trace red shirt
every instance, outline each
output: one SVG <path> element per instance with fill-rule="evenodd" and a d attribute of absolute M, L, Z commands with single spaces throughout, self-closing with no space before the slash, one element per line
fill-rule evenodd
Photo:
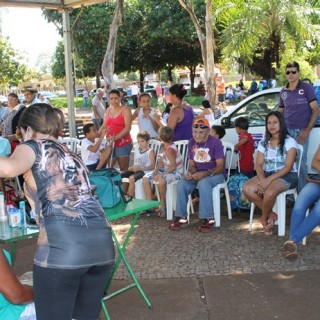
<path fill-rule="evenodd" d="M 125 127 L 125 123 L 123 114 L 122 113 L 123 109 L 121 112 L 114 117 L 111 117 L 110 112 L 107 111 L 106 116 L 107 133 L 106 136 L 107 138 L 110 137 L 114 136 L 121 132 Z M 114 146 L 117 147 L 122 147 L 127 145 L 131 143 L 132 139 L 130 133 L 128 133 L 121 138 L 117 140 L 115 140 L 115 142 Z"/>
<path fill-rule="evenodd" d="M 245 172 L 249 172 L 254 170 L 254 162 L 253 158 L 254 146 L 254 142 L 252 137 L 250 133 L 246 132 L 242 132 L 239 137 L 239 141 L 243 139 L 248 139 L 246 143 L 240 146 L 239 145 L 240 159 L 240 169 Z"/>

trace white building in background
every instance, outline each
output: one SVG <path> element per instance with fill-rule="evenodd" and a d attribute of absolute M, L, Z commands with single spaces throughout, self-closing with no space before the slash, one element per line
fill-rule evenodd
<path fill-rule="evenodd" d="M 180 69 L 174 70 L 178 73 L 179 77 L 179 83 L 187 84 L 191 84 L 190 71 L 188 68 L 183 68 L 185 69 Z M 194 81 L 194 87 L 196 88 L 200 82 L 201 80 L 204 84 L 205 82 L 205 70 L 203 66 L 198 65 L 196 68 L 196 73 Z M 220 75 L 220 70 L 219 68 L 215 66 L 215 73 L 219 73 Z"/>

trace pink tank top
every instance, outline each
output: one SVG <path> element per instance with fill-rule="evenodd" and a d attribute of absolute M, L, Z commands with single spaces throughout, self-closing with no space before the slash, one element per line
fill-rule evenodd
<path fill-rule="evenodd" d="M 110 116 L 110 111 L 108 112 L 107 110 L 106 117 L 106 123 L 108 130 L 106 136 L 107 137 L 115 136 L 116 135 L 120 133 L 125 127 L 125 123 L 123 115 L 121 111 L 117 116 L 113 117 Z M 126 135 L 119 139 L 115 141 L 114 147 L 122 147 L 127 145 L 131 143 L 132 139 L 130 133 L 127 133 Z"/>

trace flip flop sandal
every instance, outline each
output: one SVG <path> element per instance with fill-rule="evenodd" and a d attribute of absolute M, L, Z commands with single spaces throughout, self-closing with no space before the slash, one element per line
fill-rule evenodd
<path fill-rule="evenodd" d="M 273 235 L 273 226 L 271 227 L 267 226 L 263 226 L 263 231 L 264 235 L 269 236 Z"/>
<path fill-rule="evenodd" d="M 166 209 L 164 208 L 160 208 L 157 216 L 160 218 L 165 218 L 166 216 Z"/>
<path fill-rule="evenodd" d="M 283 246 L 285 252 L 284 253 L 284 257 L 287 259 L 291 260 L 295 260 L 297 257 L 298 252 L 297 251 L 297 245 L 292 240 L 287 240 Z"/>
<path fill-rule="evenodd" d="M 204 218 L 203 223 L 199 228 L 199 232 L 206 233 L 210 232 L 212 230 L 214 223 L 215 225 L 215 220 L 213 219 L 205 219 Z"/>
<path fill-rule="evenodd" d="M 278 219 L 278 215 L 275 213 L 273 211 L 270 217 L 269 216 L 267 228 L 270 229 L 273 227 Z"/>
<path fill-rule="evenodd" d="M 174 222 L 173 223 L 169 225 L 169 229 L 172 230 L 180 230 L 180 228 L 187 225 L 188 220 L 186 218 L 176 217 Z"/>

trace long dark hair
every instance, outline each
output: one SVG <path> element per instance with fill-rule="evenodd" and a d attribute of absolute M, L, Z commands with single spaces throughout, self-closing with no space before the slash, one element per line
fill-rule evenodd
<path fill-rule="evenodd" d="M 271 116 L 275 116 L 279 120 L 280 128 L 279 132 L 279 136 L 280 144 L 279 142 L 280 147 L 280 151 L 282 155 L 284 151 L 284 146 L 286 137 L 288 136 L 288 132 L 283 114 L 281 112 L 277 111 L 271 111 L 266 117 L 265 123 L 266 127 L 265 140 L 265 147 L 270 141 L 272 136 L 270 132 L 268 130 L 268 125 L 267 127 L 269 117 Z"/>
<path fill-rule="evenodd" d="M 171 114 L 170 113 L 172 107 L 172 103 L 167 103 L 165 108 L 162 114 L 162 118 L 163 117 L 165 113 Z"/>

